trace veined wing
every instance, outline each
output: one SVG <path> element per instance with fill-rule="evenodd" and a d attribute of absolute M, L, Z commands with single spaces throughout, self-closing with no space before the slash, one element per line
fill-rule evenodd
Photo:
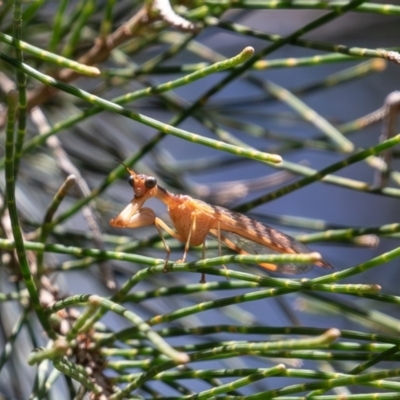
<path fill-rule="evenodd" d="M 221 233 L 221 239 L 227 246 L 241 254 L 288 254 L 311 253 L 308 247 L 282 232 L 239 213 L 233 212 L 222 207 L 216 206 L 212 206 L 214 217 L 216 221 L 211 232 L 214 236 L 218 236 L 218 228 Z M 292 274 L 303 273 L 312 268 L 312 265 L 296 264 L 285 264 L 278 265 L 265 263 L 262 267 L 275 271 Z M 322 260 L 315 263 L 315 265 L 325 268 L 333 268 L 326 260 Z"/>
<path fill-rule="evenodd" d="M 226 231 L 221 231 L 219 237 L 222 242 L 228 247 L 240 254 L 247 255 L 277 254 L 283 254 L 283 252 L 276 251 L 269 247 L 262 245 L 238 235 L 238 234 Z M 260 263 L 258 265 L 265 269 L 276 272 L 287 274 L 299 274 L 307 272 L 313 268 L 312 264 L 281 263 L 277 264 L 269 263 Z M 304 245 L 298 242 L 298 253 L 310 253 L 310 250 Z M 214 229 L 209 232 L 218 238 L 218 232 Z"/>

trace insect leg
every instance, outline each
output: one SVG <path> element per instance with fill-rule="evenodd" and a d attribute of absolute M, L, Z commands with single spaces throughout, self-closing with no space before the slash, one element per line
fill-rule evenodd
<path fill-rule="evenodd" d="M 206 245 L 206 241 L 203 242 L 202 251 L 202 259 L 203 259 L 207 258 L 205 257 L 206 253 L 205 255 Z M 201 279 L 200 279 L 199 283 L 206 283 L 205 275 L 204 271 L 201 275 Z"/>
<path fill-rule="evenodd" d="M 221 237 L 220 221 L 218 221 L 217 224 L 217 233 L 218 249 L 218 253 L 221 258 L 222 254 Z M 222 264 L 222 267 L 225 269 L 227 269 L 226 265 Z M 231 278 L 227 277 L 228 280 Z"/>
<path fill-rule="evenodd" d="M 182 257 L 183 258 L 177 261 L 179 263 L 184 263 L 186 260 L 187 254 L 189 250 L 191 237 L 193 232 L 196 230 L 196 218 L 197 216 L 195 212 L 194 211 L 191 215 L 191 224 L 187 239 L 185 243 L 184 252 Z"/>
<path fill-rule="evenodd" d="M 168 272 L 168 271 L 167 267 L 170 256 L 171 251 L 170 248 L 165 240 L 165 239 L 160 226 L 159 218 L 156 218 L 154 222 L 156 229 L 157 229 L 166 251 L 166 256 L 164 264 L 164 268 L 163 270 L 164 272 Z"/>
<path fill-rule="evenodd" d="M 221 258 L 222 254 L 221 239 L 221 238 L 220 221 L 218 221 L 217 226 L 217 233 L 218 249 L 218 253 Z"/>
<path fill-rule="evenodd" d="M 162 228 L 169 234 L 176 239 L 182 242 L 183 242 L 181 236 L 174 231 L 163 221 L 159 218 L 155 217 L 154 221 L 154 225 L 155 225 L 158 231 L 164 245 L 167 255 L 165 261 L 164 268 L 164 272 L 168 272 L 167 264 L 168 264 L 169 259 L 171 251 L 163 236 L 161 229 Z"/>
<path fill-rule="evenodd" d="M 178 262 L 184 263 L 186 259 L 188 251 L 190 246 L 190 242 L 193 232 L 196 232 L 197 212 L 193 212 L 191 215 L 191 224 L 188 236 L 185 245 L 184 252 L 183 256 L 181 260 L 177 261 Z M 202 249 L 202 257 L 204 260 L 205 256 L 205 240 L 204 238 Z M 201 276 L 200 283 L 206 283 L 205 274 L 206 273 L 202 273 Z"/>

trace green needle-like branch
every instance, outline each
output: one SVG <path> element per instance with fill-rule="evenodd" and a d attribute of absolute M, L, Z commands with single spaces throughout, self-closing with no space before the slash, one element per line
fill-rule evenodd
<path fill-rule="evenodd" d="M 39 240 L 41 243 L 45 243 L 47 238 L 51 231 L 51 223 L 54 215 L 63 200 L 76 181 L 76 177 L 70 174 L 59 189 L 54 197 L 51 202 L 47 210 L 41 227 Z M 37 262 L 38 276 L 41 276 L 43 272 L 43 258 L 44 254 L 41 252 L 37 252 Z"/>
<path fill-rule="evenodd" d="M 2 42 L 13 46 L 17 49 L 28 53 L 32 55 L 50 63 L 55 64 L 61 67 L 68 68 L 76 71 L 84 75 L 91 76 L 100 76 L 100 70 L 96 67 L 92 66 L 88 66 L 75 61 L 47 51 L 39 48 L 21 40 L 12 37 L 0 31 L 0 42 Z"/>
<path fill-rule="evenodd" d="M 317 181 L 323 181 L 324 177 L 343 168 L 377 154 L 400 143 L 400 135 L 396 135 L 396 136 L 381 143 L 373 147 L 361 151 L 323 169 L 294 183 L 284 186 L 276 191 L 260 197 L 247 204 L 235 208 L 235 211 L 244 212 L 249 210 L 257 206 L 278 198 Z M 382 189 L 377 189 L 378 194 Z"/>
<path fill-rule="evenodd" d="M 400 198 L 399 137 L 396 124 L 397 103 L 386 104 L 371 114 L 361 110 L 362 92 L 353 89 L 360 79 L 383 79 L 399 62 L 400 46 L 381 39 L 381 50 L 358 31 L 364 41 L 320 40 L 328 26 L 372 13 L 388 24 L 381 28 L 392 33 L 391 16 L 400 16 L 400 6 L 352 0 L 205 0 L 201 2 L 162 0 L 58 1 L 49 19 L 47 0 L 0 0 L 0 65 L 0 92 L 17 89 L 0 108 L 0 126 L 6 126 L 0 168 L 5 170 L 0 185 L 3 197 L 0 245 L 5 280 L 0 289 L 1 331 L 5 333 L 4 350 L 0 350 L 0 372 L 6 371 L 15 380 L 5 389 L 14 398 L 46 399 L 62 387 L 64 398 L 196 400 L 387 400 L 400 399 L 400 339 L 398 335 L 400 296 L 390 293 L 387 277 L 378 274 L 399 260 L 400 223 L 381 222 L 382 208 Z M 319 218 L 252 214 L 254 220 L 312 232 L 293 236 L 301 242 L 332 241 L 339 249 L 332 271 L 317 268 L 309 275 L 278 275 L 261 269 L 259 263 L 312 265 L 321 261 L 321 254 L 253 254 L 253 248 L 241 255 L 222 252 L 216 240 L 207 242 L 207 257 L 199 246 L 191 246 L 190 263 L 174 262 L 183 245 L 178 239 L 166 238 L 172 252 L 164 274 L 165 249 L 158 235 L 136 231 L 107 233 L 108 219 L 122 208 L 118 204 L 132 189 L 118 181 L 126 175 L 126 168 L 111 161 L 116 158 L 134 169 L 156 177 L 172 192 L 227 206 L 242 197 L 241 212 L 315 183 L 330 192 L 341 190 L 375 202 L 374 223 L 340 223 L 326 215 Z M 276 34 L 273 23 L 257 31 L 253 18 L 229 23 L 234 9 L 265 12 L 266 21 L 278 14 L 268 10 L 279 9 L 289 27 L 283 35 Z M 373 259 L 361 248 L 366 261 L 358 265 L 342 246 L 375 246 L 379 236 L 394 249 L 383 253 L 379 247 Z M 67 173 L 85 177 L 89 185 L 83 197 L 65 197 L 71 179 L 57 192 Z M 389 128 L 381 144 L 367 144 L 366 128 L 381 121 Z M 48 138 L 58 133 L 71 170 L 55 160 Z M 95 265 L 106 262 L 118 273 L 115 287 L 107 287 Z M 86 226 L 79 214 L 89 202 L 95 209 L 95 216 L 105 232 Z M 346 177 L 356 167 L 383 176 L 377 185 L 368 178 Z M 314 10 L 305 23 L 291 24 L 296 9 Z M 311 104 L 324 100 L 328 113 L 320 114 Z M 264 187 L 276 168 L 284 178 Z M 221 36 L 230 38 L 236 50 L 216 43 Z M 221 185 L 211 181 L 222 174 L 234 177 Z M 24 364 L 18 345 L 32 349 Z M 208 274 L 208 283 L 198 283 L 200 273 Z M 350 320 L 352 329 L 332 329 L 343 325 Z M 303 325 L 305 313 L 311 313 L 308 326 Z M 41 112 L 49 122 L 37 120 Z M 262 368 L 249 365 L 249 360 L 257 362 Z M 301 368 L 300 362 L 307 362 L 310 369 Z M 279 75 L 278 83 L 268 75 Z M 311 158 L 311 166 L 300 157 Z M 249 170 L 254 163 L 260 171 Z"/>
<path fill-rule="evenodd" d="M 82 384 L 86 389 L 92 391 L 94 394 L 99 395 L 102 393 L 102 388 L 91 381 L 89 375 L 85 369 L 78 365 L 71 362 L 65 357 L 57 359 L 56 358 L 53 362 L 54 367 L 58 370 Z"/>
<path fill-rule="evenodd" d="M 16 68 L 25 72 L 46 85 L 51 86 L 64 91 L 95 105 L 142 123 L 166 134 L 170 134 L 191 142 L 231 153 L 240 156 L 249 158 L 267 163 L 279 163 L 283 160 L 278 154 L 270 154 L 252 149 L 246 149 L 236 146 L 231 145 L 199 135 L 182 130 L 173 126 L 162 123 L 154 119 L 132 111 L 121 106 L 79 89 L 41 73 L 26 64 L 18 62 L 17 60 L 11 58 L 4 54 L 0 53 L 0 59 L 8 63 Z M 254 52 L 253 48 L 247 47 L 238 55 L 235 61 L 241 63 L 250 58 Z"/>
<path fill-rule="evenodd" d="M 8 118 L 6 132 L 5 166 L 6 180 L 6 185 L 7 205 L 10 217 L 13 235 L 15 242 L 15 248 L 19 263 L 22 276 L 29 293 L 34 309 L 43 327 L 50 338 L 55 339 L 56 335 L 52 328 L 40 303 L 39 292 L 31 273 L 28 261 L 26 256 L 23 237 L 19 223 L 18 214 L 16 203 L 15 194 L 14 156 L 14 130 L 15 112 L 17 104 L 18 93 L 16 91 L 9 93 L 8 98 L 9 107 L 8 112 Z"/>
<path fill-rule="evenodd" d="M 380 49 L 376 50 L 372 49 L 355 47 L 349 47 L 339 44 L 329 44 L 315 41 L 300 39 L 295 39 L 290 43 L 302 47 L 344 54 L 350 56 L 381 58 L 391 61 L 397 64 L 400 64 L 400 54 L 395 51 Z M 281 41 L 284 37 L 277 34 L 269 34 L 261 31 L 250 29 L 246 26 L 230 22 L 221 21 L 214 17 L 206 17 L 205 24 L 213 26 L 218 26 L 224 29 L 246 35 L 247 36 L 254 37 L 274 42 Z M 259 61 L 253 66 L 258 69 L 268 68 L 269 62 L 267 59 L 265 62 L 265 68 L 263 65 L 264 61 Z M 297 66 L 295 59 L 291 58 L 287 60 L 287 66 L 293 67 Z M 319 56 L 314 57 L 316 63 Z M 334 54 L 329 54 L 329 56 L 334 56 Z"/>

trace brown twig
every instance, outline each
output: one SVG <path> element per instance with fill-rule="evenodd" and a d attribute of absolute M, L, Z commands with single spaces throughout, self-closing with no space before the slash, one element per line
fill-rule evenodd
<path fill-rule="evenodd" d="M 79 62 L 86 65 L 93 65 L 98 64 L 107 60 L 112 50 L 133 37 L 138 34 L 140 30 L 150 22 L 149 18 L 147 16 L 147 11 L 145 7 L 142 7 L 132 18 L 108 36 L 104 38 L 99 37 L 96 39 L 92 48 L 78 59 Z M 28 100 L 27 109 L 30 110 L 36 106 L 42 104 L 56 93 L 57 89 L 48 86 L 42 85 L 28 94 Z M 53 77 L 58 80 L 68 83 L 78 78 L 81 75 L 75 71 L 68 69 L 62 69 L 62 70 L 53 74 Z"/>
<path fill-rule="evenodd" d="M 100 36 L 95 40 L 92 48 L 78 59 L 78 62 L 90 66 L 104 62 L 108 59 L 112 50 L 134 37 L 139 35 L 143 29 L 147 27 L 156 20 L 162 20 L 167 24 L 183 31 L 197 31 L 201 26 L 194 24 L 175 14 L 168 1 L 164 0 L 153 0 L 151 7 L 144 6 L 128 21 L 112 33 L 105 37 Z M 36 106 L 42 104 L 57 92 L 57 89 L 43 85 L 28 94 L 28 103 L 27 107 L 29 111 Z M 56 79 L 68 83 L 78 78 L 81 73 L 66 68 L 52 75 Z"/>

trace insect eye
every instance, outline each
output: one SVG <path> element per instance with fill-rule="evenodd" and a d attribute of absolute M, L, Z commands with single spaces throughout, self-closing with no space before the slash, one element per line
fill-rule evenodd
<path fill-rule="evenodd" d="M 155 187 L 157 183 L 157 182 L 156 178 L 152 177 L 147 177 L 144 184 L 147 189 L 151 189 Z"/>
<path fill-rule="evenodd" d="M 134 181 L 133 176 L 129 176 L 128 181 L 129 185 L 132 187 L 134 187 Z"/>

